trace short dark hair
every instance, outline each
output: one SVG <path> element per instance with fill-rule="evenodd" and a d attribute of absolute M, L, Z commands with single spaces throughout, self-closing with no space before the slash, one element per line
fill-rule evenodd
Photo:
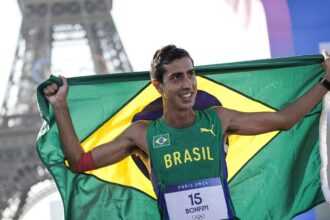
<path fill-rule="evenodd" d="M 155 79 L 161 83 L 163 83 L 163 74 L 165 73 L 165 69 L 163 65 L 169 64 L 173 61 L 177 59 L 182 59 L 180 58 L 188 57 L 191 61 L 194 66 L 194 62 L 189 53 L 185 50 L 181 48 L 179 48 L 174 45 L 168 45 L 156 51 L 154 55 L 152 60 L 151 65 L 150 75 L 151 79 Z"/>

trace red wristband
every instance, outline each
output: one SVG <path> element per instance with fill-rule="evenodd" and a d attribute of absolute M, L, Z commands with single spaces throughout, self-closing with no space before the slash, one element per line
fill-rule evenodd
<path fill-rule="evenodd" d="M 92 170 L 96 168 L 95 165 L 92 155 L 91 151 L 85 153 L 84 154 L 83 152 L 80 158 L 76 167 L 76 172 L 78 173 L 82 173 L 86 171 Z"/>

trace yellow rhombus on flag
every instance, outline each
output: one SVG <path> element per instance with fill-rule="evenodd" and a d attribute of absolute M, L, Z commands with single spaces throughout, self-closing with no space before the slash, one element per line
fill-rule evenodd
<path fill-rule="evenodd" d="M 103 144 L 112 140 L 116 137 L 128 127 L 132 121 L 134 115 L 140 112 L 149 104 L 161 96 L 151 84 L 137 95 L 116 114 L 112 117 L 101 127 L 86 139 L 82 144 L 86 152 L 99 145 Z M 95 176 L 105 181 L 135 188 L 144 192 L 154 198 L 156 198 L 150 181 L 139 169 L 131 157 L 127 158 L 113 165 L 87 172 L 87 173 Z M 229 140 L 230 146 L 226 159 L 228 168 L 228 181 L 256 154 L 273 138 L 278 134 L 278 131 L 255 136 L 244 136 L 232 135 Z M 262 104 L 232 90 L 210 80 L 205 77 L 197 77 L 198 90 L 202 90 L 212 95 L 221 101 L 222 105 L 227 108 L 237 110 L 249 112 L 274 111 L 274 110 Z M 149 169 L 149 163 L 146 159 L 141 158 Z"/>

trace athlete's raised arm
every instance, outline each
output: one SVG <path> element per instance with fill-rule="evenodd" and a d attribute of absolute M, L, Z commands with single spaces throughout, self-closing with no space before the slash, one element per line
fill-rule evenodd
<path fill-rule="evenodd" d="M 55 114 L 55 119 L 58 127 L 62 148 L 67 159 L 71 170 L 76 172 L 80 172 L 89 168 L 91 164 L 87 164 L 87 167 L 81 167 L 90 162 L 92 158 L 93 168 L 97 168 L 118 162 L 136 151 L 140 151 L 147 153 L 145 138 L 140 137 L 146 137 L 146 123 L 142 122 L 133 123 L 121 134 L 117 138 L 111 142 L 101 145 L 97 147 L 86 155 L 83 149 L 75 131 L 73 125 L 70 115 L 66 99 L 69 87 L 65 77 L 60 76 L 63 82 L 63 86 L 59 87 L 54 83 L 51 84 L 44 88 L 43 92 L 46 98 L 53 107 Z M 85 156 L 90 158 L 84 158 Z"/>
<path fill-rule="evenodd" d="M 315 106 L 329 90 L 327 87 L 318 82 L 308 91 L 304 95 L 294 102 L 278 112 L 269 112 L 247 113 L 240 112 L 220 107 L 216 109 L 221 120 L 225 134 L 230 134 L 253 135 L 264 133 L 277 130 L 288 130 L 296 123 L 312 110 Z M 330 85 L 330 60 L 328 52 L 324 52 L 325 61 L 322 63 L 325 73 L 323 80 Z"/>

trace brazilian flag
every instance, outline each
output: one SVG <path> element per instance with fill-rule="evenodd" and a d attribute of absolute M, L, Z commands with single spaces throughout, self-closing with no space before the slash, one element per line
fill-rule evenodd
<path fill-rule="evenodd" d="M 325 103 L 321 102 L 289 131 L 277 131 L 255 136 L 243 136 L 233 135 L 229 137 L 227 154 L 228 178 L 232 200 L 238 217 L 242 219 L 289 219 L 329 199 L 330 195 L 326 175 L 326 149 L 324 136 L 326 115 L 321 113 Z M 44 121 L 39 133 L 36 145 L 40 158 L 54 178 L 63 200 L 66 219 L 160 219 L 155 196 L 149 176 L 150 169 L 148 160 L 140 155 L 132 155 L 113 165 L 81 174 L 74 173 L 69 170 L 61 146 L 53 110 L 41 94 L 42 88 L 51 80 L 59 80 L 53 77 L 38 86 L 38 103 L 41 115 Z M 216 105 L 245 112 L 278 111 L 301 96 L 317 82 L 324 72 L 320 65 L 323 60 L 321 55 L 302 56 L 202 66 L 196 67 L 197 75 L 198 91 L 195 109 L 201 109 Z M 118 74 L 98 75 L 69 78 L 69 93 L 67 99 L 74 127 L 84 149 L 88 151 L 99 145 L 112 140 L 134 121 L 141 120 L 154 120 L 162 115 L 162 101 L 159 94 L 150 83 L 148 71 Z"/>

